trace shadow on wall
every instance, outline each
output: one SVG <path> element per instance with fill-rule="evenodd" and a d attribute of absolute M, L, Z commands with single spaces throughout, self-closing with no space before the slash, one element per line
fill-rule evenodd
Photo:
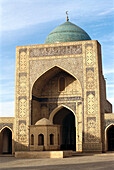
<path fill-rule="evenodd" d="M 63 126 L 63 128 L 61 132 L 61 138 L 62 142 L 60 143 L 61 147 L 61 150 L 74 150 L 74 144 L 77 146 L 76 144 L 78 143 L 78 148 L 82 147 L 83 148 L 83 152 L 102 152 L 102 147 L 100 139 L 97 136 L 97 131 L 96 126 L 95 119 L 91 118 L 88 119 L 88 133 L 84 133 L 83 136 L 83 147 L 82 144 L 80 146 L 80 135 L 78 135 L 78 142 L 75 139 L 75 125 L 74 121 L 75 121 L 73 113 L 69 110 L 65 108 L 60 109 L 55 115 L 53 119 L 53 123 L 55 124 L 59 124 Z M 13 139 L 13 134 L 12 130 L 8 127 L 4 127 L 0 132 L 0 154 L 8 154 L 14 153 L 14 149 L 16 151 L 29 151 L 30 149 L 30 145 L 28 146 L 25 145 L 20 142 L 15 142 Z M 108 151 L 113 151 L 114 149 L 114 125 L 110 125 L 107 129 L 106 134 L 107 139 L 105 142 L 106 147 L 107 147 L 105 151 L 110 150 Z M 41 141 L 39 138 L 40 143 L 39 143 L 43 148 L 46 139 L 45 135 Z M 50 149 L 54 142 L 53 140 L 53 136 L 49 136 L 51 142 L 50 143 Z M 69 148 L 70 144 L 73 148 L 71 147 Z M 61 113 L 63 113 L 61 118 Z M 34 142 L 31 144 L 34 145 Z M 63 146 L 64 144 L 64 148 Z"/>
<path fill-rule="evenodd" d="M 98 135 L 96 133 L 98 132 L 94 130 L 96 129 L 92 130 L 94 129 L 90 130 L 90 134 L 88 131 L 88 133 L 84 133 L 84 139 L 82 149 L 83 147 L 82 151 L 83 149 L 83 152 L 102 152 L 102 146 L 101 139 L 95 135 Z"/>
<path fill-rule="evenodd" d="M 0 154 L 11 154 L 12 153 L 13 154 L 15 151 L 30 151 L 30 145 L 29 146 L 27 146 L 18 142 L 15 142 L 14 140 L 11 139 L 11 136 L 10 136 L 11 134 L 6 129 L 4 130 L 5 131 L 0 133 Z M 94 133 L 92 134 L 92 133 L 86 133 L 84 134 L 85 140 L 83 141 L 83 145 L 82 148 L 83 148 L 83 151 L 82 152 L 93 152 L 94 153 L 94 152 L 102 152 L 102 145 L 101 145 L 100 139 L 94 135 L 93 135 Z M 45 136 L 44 136 L 44 142 L 40 144 L 43 146 L 45 142 Z M 9 137 L 9 139 L 7 139 L 6 134 L 7 134 L 8 137 Z M 4 134 L 4 132 L 6 133 L 5 135 L 3 135 Z M 65 150 L 61 148 L 61 150 Z M 108 146 L 108 148 L 111 148 Z M 73 150 L 70 148 L 70 150 Z M 5 132 L 6 130 L 7 132 Z M 5 136 L 4 138 L 3 136 Z M 68 148 L 67 150 L 69 150 Z M 110 138 L 111 138 L 111 135 Z M 110 139 L 107 139 L 110 140 Z M 50 145 L 51 145 L 51 142 Z M 33 144 L 34 145 L 34 143 Z M 114 144 L 113 145 L 114 146 Z M 113 138 L 112 138 L 113 139 Z"/>
<path fill-rule="evenodd" d="M 89 133 L 85 134 L 84 134 L 86 139 L 82 146 L 81 146 L 83 149 L 82 153 L 83 152 L 94 152 L 92 153 L 97 152 L 102 152 L 102 146 L 100 142 L 100 139 Z M 34 146 L 35 144 L 33 141 L 32 145 L 27 146 L 18 142 L 15 142 L 15 151 L 30 151 L 30 146 Z M 73 146 L 73 148 L 71 148 L 71 146 L 67 144 L 65 149 L 65 143 L 64 146 L 62 144 L 60 150 L 71 150 L 75 151 Z M 44 135 L 43 141 L 44 139 L 43 143 L 40 143 L 40 147 L 41 145 L 44 149 L 43 149 L 45 152 L 45 147 L 44 144 L 46 139 Z M 52 143 L 50 143 L 50 147 L 52 146 Z M 34 151 L 38 151 L 36 150 L 38 149 L 34 150 Z M 48 151 L 47 148 L 46 150 Z M 51 151 L 50 149 L 48 150 Z M 76 147 L 75 148 L 76 150 Z M 53 149 L 52 150 L 53 152 Z"/>

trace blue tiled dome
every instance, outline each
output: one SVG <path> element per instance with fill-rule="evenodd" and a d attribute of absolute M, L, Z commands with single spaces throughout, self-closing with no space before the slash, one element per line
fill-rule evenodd
<path fill-rule="evenodd" d="M 82 29 L 74 24 L 68 21 L 59 26 L 54 29 L 47 37 L 45 41 L 45 44 L 54 43 L 69 42 L 74 41 L 78 41 L 91 40 L 90 36 Z"/>

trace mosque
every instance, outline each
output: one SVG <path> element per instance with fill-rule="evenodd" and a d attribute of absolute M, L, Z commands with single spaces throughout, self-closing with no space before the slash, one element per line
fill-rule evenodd
<path fill-rule="evenodd" d="M 53 30 L 47 37 L 44 44 L 36 45 L 28 45 L 16 47 L 16 63 L 15 86 L 15 117 L 0 117 L 0 154 L 8 153 L 13 154 L 17 152 L 29 152 L 60 151 L 71 150 L 75 152 L 99 152 L 114 151 L 114 113 L 112 113 L 112 105 L 106 98 L 106 84 L 102 70 L 102 65 L 101 46 L 97 40 L 91 40 L 90 36 L 82 29 L 69 21 L 68 16 L 67 17 L 67 21 Z"/>

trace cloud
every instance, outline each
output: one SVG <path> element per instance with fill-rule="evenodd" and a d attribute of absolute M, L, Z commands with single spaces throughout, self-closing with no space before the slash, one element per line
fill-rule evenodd
<path fill-rule="evenodd" d="M 107 35 L 103 35 L 102 37 L 99 37 L 99 41 L 103 42 L 107 42 L 110 43 L 108 42 L 114 43 L 114 35 L 112 31 L 111 33 L 107 33 Z"/>
<path fill-rule="evenodd" d="M 114 8 L 111 8 L 107 10 L 98 14 L 100 16 L 110 14 L 114 12 Z"/>
<path fill-rule="evenodd" d="M 16 112 L 14 111 L 15 109 L 15 102 L 13 101 L 11 102 L 0 102 L 0 117 L 12 117 L 16 115 L 14 113 Z"/>
<path fill-rule="evenodd" d="M 94 28 L 96 27 L 99 28 L 106 26 L 112 25 L 112 23 L 101 23 L 95 24 L 94 22 L 94 24 L 89 26 L 91 29 L 91 27 Z"/>
<path fill-rule="evenodd" d="M 36 42 L 40 38 L 36 36 L 39 32 L 40 35 L 43 34 L 43 31 L 47 32 L 49 24 L 54 28 L 55 23 L 61 23 L 66 21 L 66 16 L 65 11 L 68 10 L 70 21 L 80 25 L 82 23 L 81 25 L 90 30 L 91 35 L 96 34 L 94 37 L 96 38 L 101 42 L 103 51 L 103 64 L 106 65 L 104 70 L 104 74 L 106 74 L 107 80 L 110 83 L 110 78 L 114 72 L 112 59 L 113 49 L 114 47 L 112 43 L 114 42 L 114 37 L 111 31 L 112 26 L 110 20 L 106 20 L 106 16 L 110 16 L 113 12 L 114 8 L 112 8 L 113 4 L 112 0 L 107 1 L 107 0 L 94 1 L 86 0 L 77 1 L 75 0 L 70 1 L 68 0 L 59 0 L 55 1 L 51 0 L 47 1 L 47 0 L 1 0 L 0 3 L 1 7 L 0 18 L 1 19 L 0 24 L 2 26 L 0 29 L 2 33 L 2 51 L 0 55 L 0 83 L 4 86 L 0 86 L 2 89 L 1 95 L 2 101 L 2 112 L 7 116 L 12 115 L 13 111 L 12 110 L 14 106 L 12 102 L 14 99 L 15 73 L 15 63 L 14 59 L 15 53 L 15 46 L 20 43 L 21 45 L 27 42 L 28 44 L 32 42 Z M 111 84 L 108 84 L 109 85 L 107 88 L 109 92 L 108 96 L 112 97 L 110 92 L 110 88 L 113 88 Z M 43 22 L 45 24 L 38 25 Z M 31 38 L 34 40 L 30 42 Z M 34 37 L 32 34 L 35 32 Z M 42 25 L 43 28 L 39 27 Z M 30 27 L 33 26 L 33 29 Z M 57 22 L 55 21 L 60 20 Z M 54 23 L 54 25 L 51 24 Z"/>
<path fill-rule="evenodd" d="M 70 18 L 80 18 L 77 20 L 85 20 L 83 21 L 98 19 L 98 12 L 100 16 L 104 15 L 102 11 L 105 11 L 105 16 L 107 14 L 112 10 L 112 4 L 105 0 L 97 1 L 99 2 L 87 0 L 82 0 L 77 2 L 74 0 L 71 1 L 67 0 L 61 0 L 55 1 L 49 0 L 51 1 L 43 0 L 22 0 L 18 1 L 14 0 L 10 1 L 6 0 L 2 0 L 1 4 L 2 10 L 0 18 L 1 18 L 2 27 L 2 31 L 5 31 L 19 29 L 40 23 L 48 22 L 61 19 L 65 20 L 66 18 L 65 11 L 68 10 L 69 12 Z M 106 12 L 107 10 L 109 12 L 107 13 Z"/>
<path fill-rule="evenodd" d="M 107 84 L 107 87 L 114 88 L 114 84 Z"/>
<path fill-rule="evenodd" d="M 104 69 L 103 73 L 104 71 L 104 74 L 110 74 L 114 73 L 114 69 L 112 68 L 108 69 Z"/>
<path fill-rule="evenodd" d="M 0 102 L 6 102 L 4 101 L 10 102 L 8 101 L 13 101 L 15 97 L 15 81 L 13 80 L 7 79 L 9 80 L 6 79 L 4 80 L 0 80 Z"/>

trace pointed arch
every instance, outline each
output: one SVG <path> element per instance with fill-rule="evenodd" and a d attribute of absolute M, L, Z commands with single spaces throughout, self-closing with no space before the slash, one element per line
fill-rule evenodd
<path fill-rule="evenodd" d="M 31 134 L 31 145 L 34 145 L 34 136 L 35 135 Z"/>
<path fill-rule="evenodd" d="M 38 137 L 38 145 L 44 145 L 44 134 L 39 134 Z"/>
<path fill-rule="evenodd" d="M 108 151 L 108 134 L 107 136 L 108 133 L 108 129 L 109 131 L 111 127 L 114 127 L 114 123 L 112 123 L 108 125 L 105 129 L 105 151 Z"/>
<path fill-rule="evenodd" d="M 60 68 L 62 67 L 55 65 L 57 66 L 54 66 L 47 70 L 43 73 L 37 78 L 35 80 L 32 85 L 31 91 L 33 92 L 30 94 L 34 94 L 34 92 L 37 88 L 37 91 L 41 91 L 44 86 L 49 80 L 50 79 L 56 75 L 57 74 L 61 72 L 61 71 L 65 72 L 71 76 L 76 80 L 77 80 L 80 85 L 80 86 L 82 90 L 81 84 L 77 77 L 75 77 L 72 73 L 67 70 L 63 68 Z"/>
<path fill-rule="evenodd" d="M 52 100 L 53 99 L 57 103 L 59 99 L 62 99 L 63 92 L 66 98 L 69 96 L 70 99 L 70 94 L 74 96 L 75 98 L 75 94 L 81 98 L 82 96 L 82 88 L 79 80 L 71 73 L 63 68 L 60 68 L 59 66 L 55 66 L 51 68 L 43 73 L 40 77 L 36 79 L 33 85 L 31 95 L 31 116 L 31 124 L 33 124 L 38 120 L 41 118 L 37 114 L 37 110 L 39 113 L 42 117 L 49 118 L 49 113 L 47 110 L 48 107 L 47 102 L 48 100 Z M 65 85 L 64 90 L 59 91 L 59 86 L 58 81 L 61 76 L 65 76 Z M 41 110 L 44 108 L 43 104 L 44 106 L 45 104 L 45 112 Z M 37 115 L 37 116 L 36 117 L 33 115 Z M 69 107 L 68 109 L 70 110 Z"/>
<path fill-rule="evenodd" d="M 62 104 L 62 105 L 59 106 L 51 112 L 49 119 L 53 124 L 57 124 L 60 125 L 61 129 L 59 130 L 61 131 L 60 136 L 60 146 L 61 150 L 72 150 L 76 151 L 76 115 L 74 111 L 67 106 L 66 106 Z"/>
<path fill-rule="evenodd" d="M 36 81 L 47 73 L 53 71 L 51 72 L 57 71 L 57 73 L 60 69 L 61 70 L 67 73 L 73 77 L 78 80 L 77 77 L 75 77 L 72 73 L 65 69 L 59 66 L 55 65 L 56 66 L 51 67 L 48 69 L 37 78 L 35 80 L 33 83 L 32 89 Z"/>
<path fill-rule="evenodd" d="M 54 109 L 51 113 L 49 117 L 49 119 L 53 124 L 53 119 L 56 113 L 63 108 L 65 108 L 71 111 L 74 115 L 76 118 L 76 115 L 72 109 L 67 106 L 62 104 L 63 105 L 60 105 Z"/>
<path fill-rule="evenodd" d="M 13 135 L 13 130 L 9 127 L 8 126 L 4 126 L 0 131 L 1 134 L 2 130 L 5 130 L 3 129 L 8 128 L 12 133 Z"/>
<path fill-rule="evenodd" d="M 54 134 L 51 133 L 49 136 L 50 136 L 50 145 L 54 145 Z"/>
<path fill-rule="evenodd" d="M 112 126 L 114 126 L 114 123 L 109 124 L 105 129 L 105 131 L 106 133 L 108 129 Z"/>
<path fill-rule="evenodd" d="M 10 154 L 8 153 L 12 154 L 13 152 L 13 143 L 14 145 L 13 140 L 13 132 L 11 128 L 7 126 L 5 126 L 0 130 L 1 138 L 1 143 L 0 152 L 3 153 L 7 153 Z"/>

